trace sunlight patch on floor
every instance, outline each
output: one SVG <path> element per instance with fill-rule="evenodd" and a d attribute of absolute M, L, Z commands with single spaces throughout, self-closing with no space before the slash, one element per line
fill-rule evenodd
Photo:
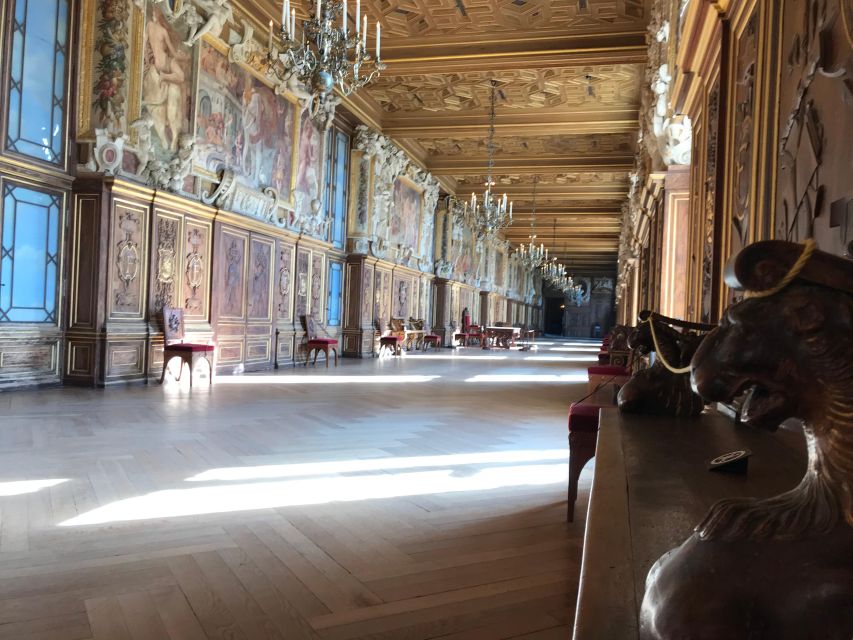
<path fill-rule="evenodd" d="M 117 501 L 60 523 L 62 527 L 104 524 L 109 523 L 265 509 L 410 496 L 490 490 L 511 487 L 565 483 L 568 476 L 567 462 L 538 465 L 504 466 L 473 471 L 448 469 L 396 474 L 383 473 L 359 476 L 329 477 L 268 482 L 260 482 L 157 491 L 141 496 Z"/>
<path fill-rule="evenodd" d="M 567 383 L 588 382 L 588 375 L 585 373 L 581 374 L 564 374 L 560 375 L 556 374 L 482 374 L 466 379 L 465 382 L 474 383 L 481 383 L 485 382 L 494 383 L 527 382 L 554 382 Z"/>
<path fill-rule="evenodd" d="M 243 376 L 221 377 L 215 380 L 215 385 L 242 385 L 265 384 L 299 385 L 338 384 L 396 384 L 429 382 L 442 377 L 438 375 L 257 375 Z"/>
<path fill-rule="evenodd" d="M 6 497 L 22 495 L 34 493 L 43 489 L 53 487 L 68 481 L 68 479 L 45 479 L 41 480 L 30 480 L 16 481 L 0 482 L 0 497 Z"/>
<path fill-rule="evenodd" d="M 441 467 L 478 464 L 537 462 L 567 459 L 567 449 L 551 449 L 549 450 L 520 450 L 403 457 L 378 458 L 275 465 L 264 465 L 251 467 L 228 467 L 212 469 L 188 478 L 189 482 L 214 481 L 227 481 L 274 478 L 340 473 L 386 470 L 398 470 L 428 467 Z"/>

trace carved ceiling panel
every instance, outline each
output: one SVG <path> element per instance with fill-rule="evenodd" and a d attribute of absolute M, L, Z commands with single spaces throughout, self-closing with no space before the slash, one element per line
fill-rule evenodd
<path fill-rule="evenodd" d="M 602 171 L 598 172 L 570 172 L 539 176 L 539 187 L 556 186 L 609 186 L 620 187 L 627 186 L 629 182 L 628 172 L 624 171 L 609 172 Z M 533 182 L 532 175 L 497 175 L 494 179 L 499 187 L 510 187 L 518 185 L 531 186 Z M 482 175 L 481 176 L 454 176 L 459 187 L 482 187 L 485 183 L 486 177 Z"/>
<path fill-rule="evenodd" d="M 503 136 L 495 139 L 496 152 L 502 156 L 542 154 L 565 155 L 622 153 L 635 154 L 637 136 L 633 133 L 619 133 L 615 134 L 539 136 L 526 137 L 520 136 Z M 430 156 L 463 157 L 486 155 L 487 147 L 485 140 L 476 138 L 435 138 L 417 140 Z"/>
<path fill-rule="evenodd" d="M 646 19 L 643 0 L 382 0 L 364 0 L 362 4 L 373 19 L 380 15 L 384 31 L 392 38 L 401 38 L 501 33 L 523 31 L 584 31 L 603 28 L 625 30 L 644 27 Z"/>
<path fill-rule="evenodd" d="M 501 70 L 494 72 L 473 71 L 465 73 L 408 75 L 404 76 L 382 75 L 368 90 L 387 113 L 410 112 L 457 112 L 488 108 L 492 78 L 498 81 L 498 109 L 554 109 L 567 110 L 600 106 L 635 108 L 639 105 L 639 88 L 643 66 L 626 64 L 584 66 L 556 69 Z"/>

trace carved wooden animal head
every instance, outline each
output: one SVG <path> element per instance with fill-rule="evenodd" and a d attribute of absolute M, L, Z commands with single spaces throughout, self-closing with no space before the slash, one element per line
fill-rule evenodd
<path fill-rule="evenodd" d="M 654 344 L 649 325 L 647 321 L 651 314 L 648 310 L 640 311 L 637 326 L 632 328 L 631 332 L 628 338 L 628 346 L 633 352 L 639 356 L 644 356 L 654 351 Z"/>
<path fill-rule="evenodd" d="M 794 417 L 823 424 L 834 406 L 841 410 L 850 403 L 853 392 L 853 262 L 817 250 L 790 285 L 771 295 L 749 298 L 728 308 L 718 328 L 707 337 L 692 359 L 692 385 L 708 401 L 729 401 L 744 391 L 750 390 L 742 411 L 743 421 L 774 430 L 786 418 Z M 792 269 L 804 250 L 800 244 L 769 240 L 746 247 L 726 268 L 726 281 L 730 287 L 756 292 L 767 291 L 777 286 Z"/>

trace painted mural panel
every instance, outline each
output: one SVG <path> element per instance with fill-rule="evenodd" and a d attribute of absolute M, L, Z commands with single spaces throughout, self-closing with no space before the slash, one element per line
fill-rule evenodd
<path fill-rule="evenodd" d="M 256 320 L 271 320 L 271 276 L 272 242 L 253 237 L 251 243 L 249 267 L 250 271 L 249 288 L 249 318 Z"/>
<path fill-rule="evenodd" d="M 224 167 L 232 168 L 240 183 L 251 188 L 261 189 L 270 186 L 277 190 L 282 201 L 290 202 L 293 188 L 297 110 L 293 102 L 276 96 L 274 92 L 245 69 L 230 63 L 226 57 L 206 43 L 202 43 L 200 53 L 196 122 L 196 163 L 202 170 L 217 173 Z"/>
<path fill-rule="evenodd" d="M 221 236 L 221 275 L 222 291 L 220 297 L 220 318 L 241 319 L 245 318 L 244 304 L 246 292 L 245 263 L 247 236 L 234 232 L 223 230 Z"/>
<path fill-rule="evenodd" d="M 153 122 L 151 138 L 155 154 L 160 158 L 172 156 L 177 151 L 180 134 L 191 132 L 191 113 L 192 105 L 191 90 L 193 82 L 193 64 L 192 53 L 183 44 L 181 34 L 169 24 L 162 10 L 157 4 L 148 3 L 146 15 L 144 58 L 144 67 L 142 81 L 142 104 Z"/>
<path fill-rule="evenodd" d="M 210 229 L 208 225 L 186 220 L 184 252 L 185 250 L 184 279 L 184 304 L 185 318 L 207 319 L 207 314 L 209 259 L 209 239 Z"/>
<path fill-rule="evenodd" d="M 279 298 L 278 313 L 278 318 L 286 321 L 292 319 L 293 289 L 293 245 L 287 243 L 279 242 L 278 249 L 278 262 L 277 285 Z"/>
<path fill-rule="evenodd" d="M 390 218 L 390 242 L 414 249 L 418 247 L 423 205 L 423 191 L 408 179 L 401 177 L 394 182 L 393 191 L 393 205 Z"/>
<path fill-rule="evenodd" d="M 297 318 L 307 314 L 309 295 L 309 272 L 310 252 L 306 250 L 300 250 L 297 252 L 296 265 L 296 279 L 295 283 L 296 287 L 296 314 Z"/>
<path fill-rule="evenodd" d="M 311 203 L 319 198 L 323 155 L 323 134 L 306 110 L 302 113 L 299 126 L 298 167 L 295 190 L 295 210 L 301 216 L 311 215 Z"/>
<path fill-rule="evenodd" d="M 323 312 L 323 299 L 324 277 L 325 270 L 324 267 L 324 254 L 316 252 L 312 256 L 311 279 L 311 296 L 310 313 L 319 320 L 322 320 Z"/>

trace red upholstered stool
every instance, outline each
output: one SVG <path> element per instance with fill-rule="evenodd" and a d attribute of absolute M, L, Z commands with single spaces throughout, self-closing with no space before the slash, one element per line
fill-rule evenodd
<path fill-rule="evenodd" d="M 326 366 L 328 369 L 330 356 L 329 351 L 331 350 L 334 354 L 334 360 L 336 368 L 338 364 L 338 352 L 337 347 L 338 343 L 337 339 L 325 338 L 308 339 L 307 348 L 306 367 L 313 351 L 314 358 L 312 363 L 316 365 L 317 357 L 320 351 L 324 352 L 326 359 Z"/>
<path fill-rule="evenodd" d="M 380 355 L 384 349 L 391 349 L 394 356 L 401 355 L 402 349 L 403 337 L 395 335 L 380 336 L 380 350 L 379 348 Z"/>
<path fill-rule="evenodd" d="M 453 332 L 453 340 L 454 346 L 467 346 L 469 338 L 469 334 L 464 332 Z"/>
<path fill-rule="evenodd" d="M 613 403 L 614 392 L 612 387 L 620 387 L 626 383 L 630 378 L 631 374 L 630 370 L 624 367 L 616 366 L 607 364 L 603 365 L 593 366 L 588 368 L 588 393 L 595 398 L 592 401 L 601 405 Z"/>
<path fill-rule="evenodd" d="M 428 334 L 423 337 L 423 350 L 427 351 L 430 346 L 437 348 L 441 347 L 441 337 L 437 335 L 432 334 Z"/>
<path fill-rule="evenodd" d="M 599 406 L 590 404 L 582 404 L 574 403 L 569 407 L 568 422 L 569 462 L 569 476 L 567 500 L 567 520 L 573 523 L 579 477 L 585 465 L 595 455 L 599 421 Z"/>
<path fill-rule="evenodd" d="M 325 331 L 320 323 L 311 316 L 302 316 L 301 319 L 306 330 L 306 338 L 307 336 L 306 349 L 307 352 L 305 364 L 306 368 L 313 352 L 314 357 L 312 363 L 316 365 L 317 357 L 320 351 L 324 352 L 326 361 L 326 366 L 328 369 L 330 356 L 330 349 L 334 354 L 334 360 L 336 368 L 338 364 L 338 343 L 337 339 L 318 335 L 320 330 Z"/>

